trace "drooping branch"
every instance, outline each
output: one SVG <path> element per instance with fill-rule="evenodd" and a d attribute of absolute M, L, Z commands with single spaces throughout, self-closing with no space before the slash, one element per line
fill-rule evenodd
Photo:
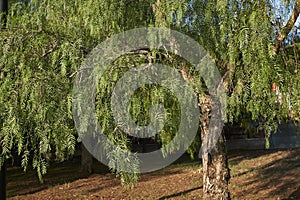
<path fill-rule="evenodd" d="M 292 29 L 298 18 L 300 14 L 300 0 L 296 0 L 293 10 L 293 11 L 286 25 L 282 28 L 281 29 L 279 25 L 276 25 L 276 27 L 278 32 L 277 43 L 275 48 L 275 52 L 278 53 L 279 50 L 282 44 L 282 43 L 286 37 Z"/>

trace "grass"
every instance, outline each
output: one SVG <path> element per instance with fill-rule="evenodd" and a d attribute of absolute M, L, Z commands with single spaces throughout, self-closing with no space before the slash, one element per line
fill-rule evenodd
<path fill-rule="evenodd" d="M 107 168 L 99 163 L 95 164 L 95 173 L 89 176 L 78 173 L 80 165 L 79 158 L 66 162 L 52 165 L 46 175 L 44 184 L 40 184 L 35 172 L 31 171 L 24 174 L 20 168 L 12 168 L 8 169 L 8 184 L 7 188 L 9 199 L 67 199 L 201 199 L 202 195 L 202 178 L 201 165 L 200 161 L 192 161 L 184 157 L 174 164 L 164 169 L 154 172 L 141 175 L 140 180 L 133 189 L 121 188 L 120 180 L 113 175 L 108 173 Z M 229 152 L 229 164 L 231 171 L 231 178 L 229 186 L 232 199 L 300 199 L 300 149 L 292 150 L 262 151 L 241 151 Z"/>

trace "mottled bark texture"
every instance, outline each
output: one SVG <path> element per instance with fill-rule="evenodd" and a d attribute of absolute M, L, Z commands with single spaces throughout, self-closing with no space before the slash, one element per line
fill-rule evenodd
<path fill-rule="evenodd" d="M 203 171 L 203 199 L 222 200 L 229 200 L 230 196 L 228 188 L 228 184 L 230 176 L 229 171 L 226 152 L 226 146 L 225 138 L 222 131 L 220 135 L 216 133 L 211 133 L 214 131 L 218 131 L 217 128 L 209 128 L 210 123 L 211 119 L 211 113 L 213 106 L 215 106 L 210 97 L 207 94 L 200 103 L 202 115 L 201 124 L 202 153 Z M 221 112 L 218 108 L 216 112 Z"/>

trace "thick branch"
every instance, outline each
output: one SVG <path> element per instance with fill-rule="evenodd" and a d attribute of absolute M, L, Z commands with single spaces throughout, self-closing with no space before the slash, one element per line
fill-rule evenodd
<path fill-rule="evenodd" d="M 278 31 L 278 35 L 276 47 L 275 50 L 277 54 L 280 48 L 282 43 L 286 37 L 292 29 L 298 18 L 300 14 L 300 0 L 296 0 L 293 11 L 286 25 L 282 28 L 281 28 L 277 25 L 276 27 Z"/>

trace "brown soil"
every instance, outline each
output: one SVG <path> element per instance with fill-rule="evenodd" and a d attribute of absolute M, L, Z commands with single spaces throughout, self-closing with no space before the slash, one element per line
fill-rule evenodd
<path fill-rule="evenodd" d="M 7 190 L 9 199 L 26 199 L 31 200 L 35 199 L 48 200 L 59 199 L 63 200 L 70 199 L 132 199 L 201 199 L 202 195 L 202 178 L 201 165 L 199 161 L 192 162 L 185 158 L 184 161 L 156 172 L 141 175 L 140 179 L 133 189 L 127 189 L 122 187 L 118 178 L 111 174 L 107 173 L 107 169 L 99 164 L 95 164 L 95 173 L 89 176 L 78 173 L 80 161 L 77 159 L 59 164 L 52 164 L 43 184 L 39 183 L 35 173 L 32 170 L 24 174 L 20 168 L 8 168 L 8 181 Z M 237 151 L 229 153 L 230 157 L 231 179 L 229 187 L 232 199 L 249 199 L 253 200 L 270 199 L 300 199 L 300 149 L 293 150 L 261 151 Z"/>

